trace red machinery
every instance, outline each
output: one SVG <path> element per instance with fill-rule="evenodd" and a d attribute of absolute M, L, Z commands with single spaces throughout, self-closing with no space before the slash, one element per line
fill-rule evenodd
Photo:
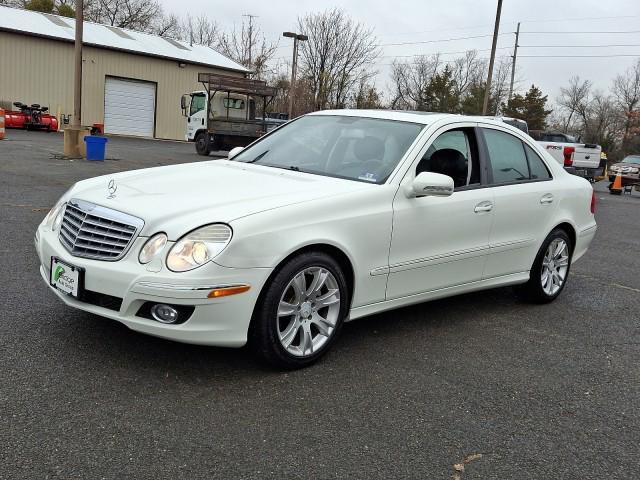
<path fill-rule="evenodd" d="M 42 107 L 38 104 L 33 104 L 29 106 L 20 102 L 14 102 L 14 105 L 21 111 L 11 110 L 5 110 L 5 124 L 6 128 L 12 128 L 32 130 L 58 131 L 58 123 L 57 118 L 47 113 L 49 107 Z"/>

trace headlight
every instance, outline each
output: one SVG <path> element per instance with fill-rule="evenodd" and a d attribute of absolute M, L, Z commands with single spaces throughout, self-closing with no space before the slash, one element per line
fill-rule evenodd
<path fill-rule="evenodd" d="M 75 186 L 75 183 L 71 188 L 64 193 L 45 217 L 42 224 L 55 231 L 61 224 L 64 212 L 64 207 L 66 206 L 66 202 L 69 192 L 72 191 Z"/>
<path fill-rule="evenodd" d="M 639 171 L 639 169 L 637 168 L 633 168 L 633 167 L 629 169 L 629 172 L 632 173 L 638 173 Z"/>
<path fill-rule="evenodd" d="M 232 235 L 232 231 L 229 226 L 222 224 L 212 224 L 193 231 L 183 237 L 173 245 L 167 257 L 167 265 L 169 269 L 175 272 L 182 272 L 194 269 L 206 263 L 221 253 L 231 240 Z"/>
<path fill-rule="evenodd" d="M 49 228 L 54 231 L 59 227 L 62 221 L 64 209 L 66 202 L 64 203 L 58 202 L 49 212 L 45 218 L 43 223 Z"/>
<path fill-rule="evenodd" d="M 160 253 L 163 249 L 166 244 L 168 239 L 166 234 L 162 233 L 158 233 L 150 238 L 144 245 L 141 249 L 139 255 L 139 262 L 142 264 L 146 264 L 152 261 L 156 255 Z"/>

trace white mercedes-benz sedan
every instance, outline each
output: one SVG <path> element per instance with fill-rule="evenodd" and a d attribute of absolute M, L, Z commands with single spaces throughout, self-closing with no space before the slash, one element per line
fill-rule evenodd
<path fill-rule="evenodd" d="M 262 358 L 280 367 L 294 368 L 312 364 L 330 348 L 345 322 L 386 310 L 471 291 L 515 284 L 532 302 L 552 302 L 566 285 L 571 264 L 583 256 L 596 232 L 593 189 L 586 180 L 569 174 L 526 134 L 499 121 L 454 115 L 380 111 L 338 111 L 317 112 L 291 121 L 238 152 L 232 151 L 229 159 L 137 170 L 81 181 L 64 194 L 38 228 L 35 241 L 44 281 L 67 305 L 116 320 L 137 331 L 186 343 L 236 347 L 248 344 Z"/>

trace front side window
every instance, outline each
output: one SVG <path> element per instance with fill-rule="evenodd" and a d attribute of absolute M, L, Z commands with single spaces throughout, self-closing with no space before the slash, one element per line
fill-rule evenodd
<path fill-rule="evenodd" d="M 489 154 L 493 179 L 493 183 L 498 184 L 529 180 L 530 177 L 528 164 L 522 141 L 510 134 L 501 131 L 489 129 L 482 129 Z"/>
<path fill-rule="evenodd" d="M 365 182 L 380 184 L 384 183 L 416 139 L 425 125 L 391 120 L 346 116 L 310 115 L 290 122 L 252 145 L 233 158 L 234 161 L 249 163 Z"/>
<path fill-rule="evenodd" d="M 480 173 L 477 150 L 477 146 L 473 129 L 459 129 L 446 132 L 437 137 L 425 153 L 416 168 L 416 175 L 423 172 L 431 172 L 443 174 L 452 177 L 456 189 L 480 183 Z"/>
<path fill-rule="evenodd" d="M 190 111 L 190 115 L 193 115 L 198 112 L 205 109 L 206 99 L 205 95 L 199 94 L 197 95 L 193 95 L 191 99 Z"/>

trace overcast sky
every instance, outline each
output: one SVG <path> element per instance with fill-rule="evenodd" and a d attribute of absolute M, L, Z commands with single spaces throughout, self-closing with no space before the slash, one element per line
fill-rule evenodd
<path fill-rule="evenodd" d="M 522 22 L 516 73 L 520 89 L 528 88 L 532 82 L 539 86 L 552 100 L 558 95 L 559 89 L 574 74 L 590 80 L 599 88 L 607 90 L 613 77 L 627 68 L 640 56 L 640 0 L 504 0 L 497 56 L 512 56 L 517 21 Z M 268 0 L 160 0 L 167 12 L 184 15 L 186 4 L 194 17 L 203 12 L 225 29 L 241 22 L 243 14 L 257 15 L 256 20 L 268 39 L 281 42 L 275 57 L 289 58 L 291 54 L 290 40 L 279 38 L 284 30 L 295 30 L 297 17 L 309 12 L 319 11 L 336 6 L 342 8 L 354 19 L 372 28 L 380 43 L 418 42 L 492 34 L 497 0 Z M 482 56 L 488 56 L 491 45 L 491 36 L 480 38 L 411 45 L 382 47 L 384 57 L 379 59 L 377 85 L 383 88 L 389 83 L 389 66 L 394 56 L 454 52 L 477 49 Z M 589 58 L 562 58 L 549 55 L 601 55 Z M 445 54 L 443 59 L 454 58 L 455 54 Z M 623 31 L 636 33 L 590 33 Z M 558 32 L 586 32 L 578 34 L 564 34 Z M 525 57 L 528 55 L 542 55 L 542 57 Z M 560 45 L 545 48 L 540 45 Z M 595 45 L 619 45 L 601 47 Z"/>

